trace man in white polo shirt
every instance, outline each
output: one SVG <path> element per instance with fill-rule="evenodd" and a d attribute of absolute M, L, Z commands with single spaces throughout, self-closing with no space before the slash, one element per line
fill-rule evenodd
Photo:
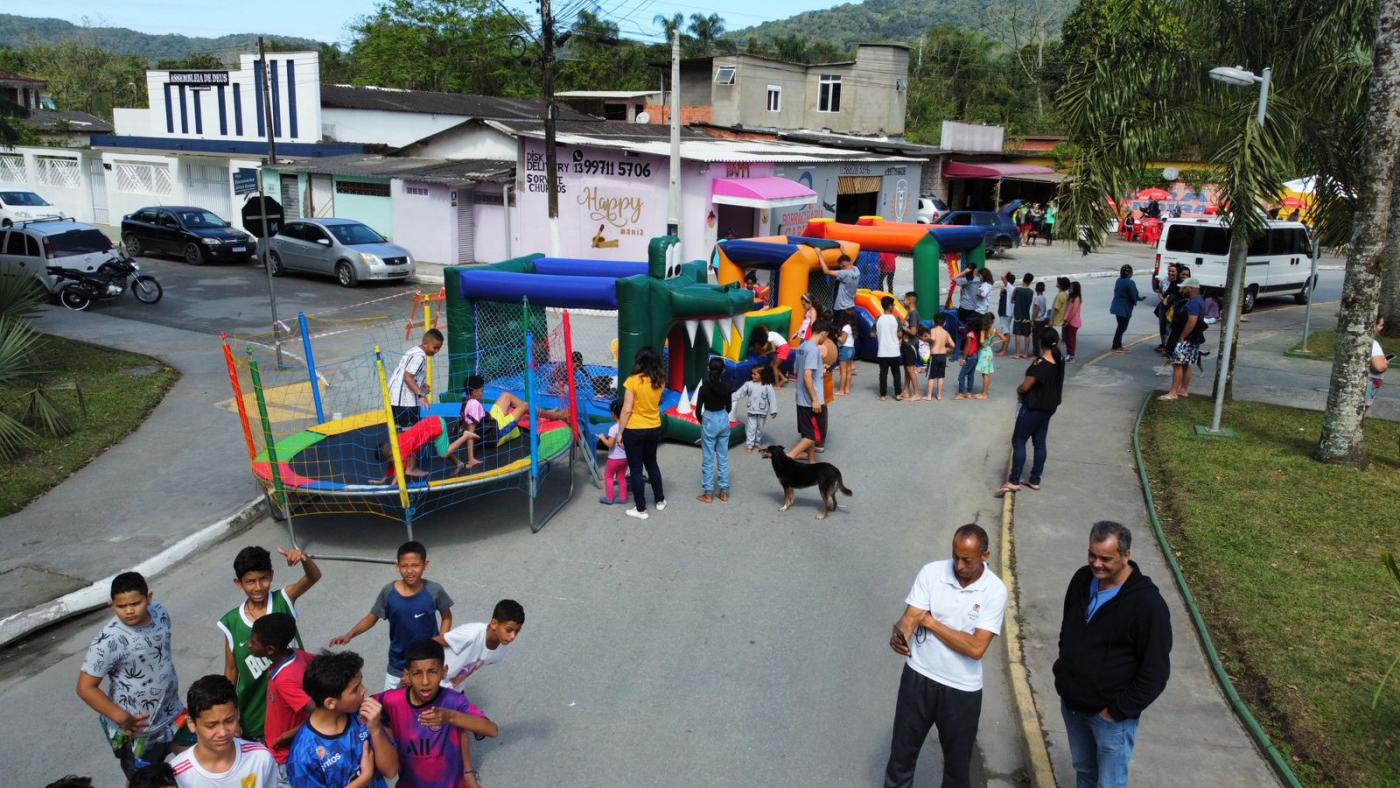
<path fill-rule="evenodd" d="M 976 738 L 982 699 L 982 657 L 1001 628 L 1008 594 L 1004 583 L 985 565 L 990 555 L 987 531 L 974 523 L 960 526 L 953 536 L 952 559 L 929 563 L 921 569 L 906 600 L 906 610 L 895 626 L 889 643 L 892 650 L 908 658 L 901 677 L 885 780 L 885 788 L 901 788 L 912 785 L 919 752 L 931 728 L 936 726 L 943 755 L 943 788 L 963 788 L 970 785 L 970 762 Z"/>

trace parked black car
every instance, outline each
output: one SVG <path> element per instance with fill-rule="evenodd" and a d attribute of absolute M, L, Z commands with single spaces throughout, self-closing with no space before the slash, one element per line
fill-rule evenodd
<path fill-rule="evenodd" d="M 937 224 L 946 225 L 981 226 L 984 230 L 986 252 L 989 256 L 1006 251 L 1019 245 L 1019 232 L 1012 218 L 1012 214 L 1023 204 L 1024 200 L 1013 200 L 995 212 L 989 211 L 960 210 L 947 213 L 937 219 Z"/>
<path fill-rule="evenodd" d="M 255 241 L 249 234 L 234 228 L 226 221 L 209 211 L 199 207 L 160 206 L 140 209 L 122 218 L 121 230 L 123 243 L 131 256 L 166 254 L 182 257 L 189 264 L 200 265 L 208 261 L 247 263 L 255 251 Z"/>

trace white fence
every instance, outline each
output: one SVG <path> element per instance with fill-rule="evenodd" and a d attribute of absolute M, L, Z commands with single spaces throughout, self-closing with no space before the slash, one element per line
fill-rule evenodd
<path fill-rule="evenodd" d="M 67 215 L 86 222 L 93 221 L 93 204 L 87 160 L 97 154 L 69 149 L 17 147 L 0 151 L 0 189 L 34 191 Z"/>

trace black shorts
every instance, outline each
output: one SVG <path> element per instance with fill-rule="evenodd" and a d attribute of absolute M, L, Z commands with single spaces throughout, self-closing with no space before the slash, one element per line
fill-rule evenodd
<path fill-rule="evenodd" d="M 909 367 L 918 366 L 918 359 L 917 352 L 913 346 L 908 343 L 902 343 L 900 348 L 901 354 L 901 362 L 903 366 Z"/>
<path fill-rule="evenodd" d="M 928 366 L 928 379 L 941 379 L 945 377 L 946 373 L 946 355 L 941 354 L 931 356 Z"/>
<path fill-rule="evenodd" d="M 407 429 L 417 423 L 420 419 L 420 413 L 419 406 L 415 404 L 412 406 L 392 406 L 393 414 L 396 426 L 401 430 Z"/>
<path fill-rule="evenodd" d="M 804 438 L 819 442 L 823 440 L 827 430 L 827 413 L 825 406 L 820 413 L 814 413 L 813 408 L 800 405 L 796 407 L 799 435 Z"/>

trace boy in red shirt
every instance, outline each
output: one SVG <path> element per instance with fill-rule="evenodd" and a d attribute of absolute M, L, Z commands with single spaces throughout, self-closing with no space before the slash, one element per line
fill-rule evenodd
<path fill-rule="evenodd" d="M 429 417 L 398 433 L 399 451 L 406 477 L 419 478 L 428 476 L 429 472 L 419 468 L 417 455 L 422 448 L 431 444 L 439 456 L 451 459 L 459 469 L 466 466 L 452 454 L 463 444 L 480 436 L 470 430 L 462 432 L 455 441 L 450 440 L 444 417 Z M 394 479 L 393 455 L 390 445 L 386 440 L 379 449 L 379 457 L 385 464 L 385 475 L 370 482 L 381 485 Z"/>
<path fill-rule="evenodd" d="M 249 643 L 250 652 L 271 662 L 267 689 L 264 733 L 266 740 L 285 782 L 285 765 L 289 755 L 291 742 L 316 706 L 303 689 L 303 677 L 314 656 L 309 652 L 290 647 L 297 636 L 296 620 L 289 613 L 270 613 L 255 621 Z"/>

